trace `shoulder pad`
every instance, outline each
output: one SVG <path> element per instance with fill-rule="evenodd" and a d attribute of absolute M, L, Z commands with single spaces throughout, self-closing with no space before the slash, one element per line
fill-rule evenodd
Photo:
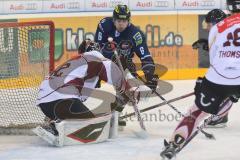
<path fill-rule="evenodd" d="M 103 18 L 98 25 L 99 28 L 102 32 L 110 30 L 113 26 L 114 26 L 113 21 L 111 17 L 105 17 L 107 18 Z"/>
<path fill-rule="evenodd" d="M 136 46 L 141 45 L 143 43 L 144 37 L 144 36 L 141 30 L 137 27 L 132 24 L 131 23 L 131 27 L 130 25 L 129 28 L 131 32 L 133 39 L 134 42 Z"/>

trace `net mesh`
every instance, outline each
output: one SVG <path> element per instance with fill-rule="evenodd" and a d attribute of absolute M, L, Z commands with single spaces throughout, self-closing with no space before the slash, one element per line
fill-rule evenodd
<path fill-rule="evenodd" d="M 53 47 L 52 43 L 53 39 L 53 27 L 51 23 L 41 22 L 36 23 L 32 22 L 26 23 L 5 23 L 0 24 L 0 128 L 31 128 L 44 122 L 44 116 L 40 110 L 35 104 L 38 91 L 38 87 L 43 79 L 48 73 L 53 64 L 52 55 Z"/>

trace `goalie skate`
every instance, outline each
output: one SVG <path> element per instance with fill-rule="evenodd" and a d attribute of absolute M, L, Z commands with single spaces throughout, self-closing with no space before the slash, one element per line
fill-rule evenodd
<path fill-rule="evenodd" d="M 42 127 L 40 126 L 37 127 L 32 130 L 33 132 L 44 140 L 51 144 L 52 145 L 53 145 L 57 146 L 58 137 L 53 134 Z"/>

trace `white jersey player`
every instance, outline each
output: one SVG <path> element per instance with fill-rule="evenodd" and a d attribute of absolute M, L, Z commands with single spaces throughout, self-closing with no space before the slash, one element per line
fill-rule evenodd
<path fill-rule="evenodd" d="M 210 60 L 210 67 L 205 77 L 210 81 L 217 84 L 228 85 L 240 85 L 240 49 L 239 51 L 240 43 L 240 22 L 239 18 L 240 18 L 239 14 L 236 14 L 231 16 L 214 26 L 212 28 L 209 34 Z"/>
<path fill-rule="evenodd" d="M 82 103 L 90 97 L 93 90 L 94 90 L 98 80 L 102 80 L 112 85 L 116 88 L 117 92 L 117 96 L 116 100 L 111 107 L 114 107 L 115 110 L 121 111 L 124 108 L 118 108 L 124 106 L 123 103 L 127 103 L 128 100 L 133 100 L 134 93 L 129 91 L 130 87 L 124 78 L 123 74 L 116 64 L 109 60 L 103 57 L 101 53 L 98 50 L 97 44 L 88 40 L 86 40 L 80 45 L 79 50 L 80 55 L 74 58 L 69 60 L 60 66 L 54 71 L 44 80 L 40 86 L 39 92 L 37 100 L 37 104 L 45 115 L 52 120 L 74 119 L 93 118 L 105 113 L 93 113 Z"/>
<path fill-rule="evenodd" d="M 178 149 L 185 145 L 185 143 L 197 128 L 200 122 L 205 118 L 211 114 L 221 117 L 227 114 L 232 105 L 232 101 L 228 98 L 233 97 L 240 97 L 240 54 L 239 50 L 240 42 L 240 0 L 227 0 L 227 4 L 230 10 L 233 14 L 222 21 L 218 23 L 210 29 L 209 40 L 210 62 L 210 67 L 208 71 L 204 77 L 197 80 L 196 85 L 194 89 L 195 93 L 195 103 L 190 109 L 188 113 L 178 125 L 173 134 L 169 142 L 164 143 L 165 147 L 161 154 L 162 157 L 170 159 L 175 155 Z"/>
<path fill-rule="evenodd" d="M 211 28 L 217 24 L 219 22 L 226 18 L 228 16 L 220 9 L 214 9 L 210 11 L 209 11 L 205 18 L 205 22 L 206 22 L 207 26 L 206 28 L 208 32 L 209 32 Z M 222 128 L 227 126 L 228 119 L 228 115 L 227 113 L 224 117 L 213 119 L 211 122 L 210 121 L 206 127 L 215 128 Z M 196 49 L 201 48 L 206 51 L 209 52 L 208 40 L 206 39 L 200 39 L 198 40 L 192 44 L 193 49 Z M 237 102 L 239 100 L 234 97 L 231 97 L 231 99 L 233 102 Z M 208 65 L 207 67 L 209 67 Z"/>

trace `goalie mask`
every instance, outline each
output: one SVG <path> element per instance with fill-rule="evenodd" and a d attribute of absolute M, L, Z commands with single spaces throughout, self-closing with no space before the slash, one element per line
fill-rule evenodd
<path fill-rule="evenodd" d="M 99 44 L 94 42 L 89 39 L 87 39 L 83 41 L 80 45 L 78 49 L 78 54 L 84 54 L 82 53 L 93 51 L 93 50 L 100 51 L 100 47 Z"/>

